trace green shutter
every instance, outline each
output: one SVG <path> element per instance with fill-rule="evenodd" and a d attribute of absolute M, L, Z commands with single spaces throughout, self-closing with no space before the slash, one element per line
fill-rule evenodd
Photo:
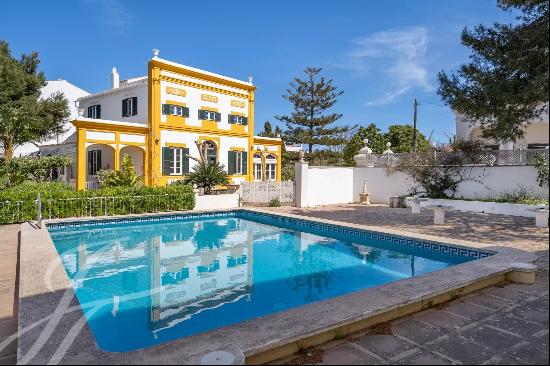
<path fill-rule="evenodd" d="M 241 124 L 246 125 L 248 124 L 248 117 L 243 117 L 243 123 Z"/>
<path fill-rule="evenodd" d="M 169 115 L 170 113 L 170 105 L 168 104 L 162 104 L 162 114 L 165 115 Z"/>
<path fill-rule="evenodd" d="M 233 115 L 228 115 L 228 122 L 229 124 L 233 124 L 235 123 L 235 119 Z"/>
<path fill-rule="evenodd" d="M 187 107 L 182 107 L 183 109 L 183 117 L 187 117 L 188 119 L 189 115 L 189 108 Z"/>
<path fill-rule="evenodd" d="M 200 120 L 204 120 L 204 115 L 202 110 L 198 110 L 198 119 Z"/>
<path fill-rule="evenodd" d="M 182 148 L 182 152 L 183 156 L 182 161 L 182 170 L 183 174 L 185 174 L 189 173 L 189 148 Z"/>
<path fill-rule="evenodd" d="M 132 97 L 133 104 L 133 108 L 132 115 L 137 115 L 138 111 L 138 98 L 136 97 Z"/>
<path fill-rule="evenodd" d="M 243 166 L 242 167 L 243 175 L 247 174 L 248 158 L 248 153 L 244 151 L 243 153 L 242 151 L 242 162 Z"/>
<path fill-rule="evenodd" d="M 216 112 L 215 114 L 215 118 L 216 122 L 220 122 L 221 120 L 221 113 Z"/>
<path fill-rule="evenodd" d="M 97 105 L 96 112 L 96 117 L 97 119 L 101 119 L 101 105 Z"/>
<path fill-rule="evenodd" d="M 236 172 L 236 152 L 234 151 L 228 151 L 228 174 L 231 175 L 235 174 Z"/>
<path fill-rule="evenodd" d="M 122 117 L 126 117 L 127 115 L 127 105 L 126 100 L 122 100 Z"/>
<path fill-rule="evenodd" d="M 162 150 L 162 169 L 163 175 L 170 175 L 171 167 L 173 160 L 173 158 L 174 154 L 172 149 L 168 147 L 163 147 Z"/>

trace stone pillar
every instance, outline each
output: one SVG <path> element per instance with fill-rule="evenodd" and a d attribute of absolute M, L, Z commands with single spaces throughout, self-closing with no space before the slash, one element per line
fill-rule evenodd
<path fill-rule="evenodd" d="M 295 180 L 296 184 L 295 193 L 295 197 L 296 207 L 300 207 L 300 208 L 308 206 L 308 163 L 304 161 L 300 161 L 295 164 Z"/>

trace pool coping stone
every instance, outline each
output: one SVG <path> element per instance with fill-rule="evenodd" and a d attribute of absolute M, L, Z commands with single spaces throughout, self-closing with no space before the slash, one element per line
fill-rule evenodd
<path fill-rule="evenodd" d="M 21 247 L 20 262 L 18 363 L 44 364 L 49 363 L 66 363 L 199 364 L 205 354 L 215 351 L 227 351 L 235 354 L 234 364 L 249 362 L 266 362 L 301 347 L 332 338 L 342 329 L 352 329 L 354 324 L 368 325 L 370 319 L 374 322 L 420 310 L 441 301 L 502 281 L 517 263 L 531 263 L 537 259 L 536 255 L 520 250 L 507 247 L 434 236 L 372 226 L 354 224 L 258 209 L 241 208 L 235 209 L 183 212 L 179 214 L 213 212 L 249 211 L 365 230 L 459 246 L 494 251 L 494 255 L 415 277 L 393 282 L 287 310 L 135 351 L 120 353 L 104 352 L 97 347 L 92 333 L 85 321 L 73 319 L 85 319 L 46 226 L 39 228 L 33 223 L 21 224 Z M 45 223 L 98 220 L 178 214 L 176 212 L 77 219 L 49 220 Z M 67 335 L 74 335 L 74 341 L 69 341 Z M 37 278 L 36 273 L 44 274 L 44 278 Z"/>

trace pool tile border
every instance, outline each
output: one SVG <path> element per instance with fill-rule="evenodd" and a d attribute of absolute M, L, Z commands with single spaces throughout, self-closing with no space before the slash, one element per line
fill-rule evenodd
<path fill-rule="evenodd" d="M 266 224 L 283 224 L 292 225 L 302 228 L 317 230 L 330 234 L 346 235 L 363 239 L 381 241 L 394 246 L 433 251 L 452 256 L 474 260 L 484 258 L 495 254 L 496 252 L 453 245 L 443 242 L 436 242 L 429 240 L 424 240 L 357 228 L 352 228 L 340 225 L 317 222 L 310 219 L 290 217 L 283 215 L 257 211 L 238 209 L 239 210 L 218 211 L 194 213 L 173 213 L 154 216 L 118 218 L 107 218 L 72 221 L 66 221 L 47 223 L 47 228 L 55 230 L 79 227 L 98 227 L 121 224 L 130 224 L 136 222 L 168 222 L 188 219 L 238 217 L 248 219 Z"/>

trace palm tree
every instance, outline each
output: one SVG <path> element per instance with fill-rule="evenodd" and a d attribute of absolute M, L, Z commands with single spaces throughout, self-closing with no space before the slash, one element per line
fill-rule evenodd
<path fill-rule="evenodd" d="M 185 179 L 185 183 L 195 185 L 199 188 L 204 188 L 205 194 L 210 194 L 212 187 L 229 183 L 228 175 L 223 166 L 218 163 L 210 163 L 201 161 L 193 167 L 193 171 L 189 173 Z"/>

